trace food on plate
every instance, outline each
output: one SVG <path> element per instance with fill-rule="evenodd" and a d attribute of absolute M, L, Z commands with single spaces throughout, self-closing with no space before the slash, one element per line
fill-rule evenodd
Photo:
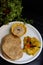
<path fill-rule="evenodd" d="M 33 55 L 37 53 L 40 48 L 40 44 L 39 40 L 34 37 L 30 38 L 32 37 L 27 36 L 26 38 L 25 36 L 23 42 L 24 40 L 24 46 L 23 51 L 30 55 Z"/>
<path fill-rule="evenodd" d="M 12 60 L 16 60 L 22 57 L 23 54 L 21 46 L 21 39 L 18 37 L 11 34 L 6 35 L 4 38 L 3 36 L 2 42 L 2 46 L 1 44 L 2 50 L 5 54 L 3 55 L 5 55 L 11 59 Z"/>
<path fill-rule="evenodd" d="M 2 55 L 7 59 L 10 59 L 9 56 L 6 55 L 3 51 L 2 49 L 1 51 Z"/>
<path fill-rule="evenodd" d="M 25 34 L 26 32 L 26 28 L 24 24 L 22 23 L 17 23 L 13 24 L 11 28 L 11 32 L 15 35 L 19 36 L 19 37 Z"/>
<path fill-rule="evenodd" d="M 40 47 L 40 43 L 39 40 L 34 37 L 32 39 L 31 37 L 31 42 L 34 46 L 39 47 Z"/>

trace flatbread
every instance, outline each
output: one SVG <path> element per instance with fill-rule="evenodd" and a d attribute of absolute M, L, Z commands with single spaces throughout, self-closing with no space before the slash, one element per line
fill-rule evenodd
<path fill-rule="evenodd" d="M 22 52 L 21 43 L 21 39 L 19 37 L 15 36 L 11 35 L 13 34 L 9 34 L 5 36 L 2 40 L 2 49 L 5 54 L 10 58 L 13 60 L 15 60 L 21 58 L 23 54 Z"/>

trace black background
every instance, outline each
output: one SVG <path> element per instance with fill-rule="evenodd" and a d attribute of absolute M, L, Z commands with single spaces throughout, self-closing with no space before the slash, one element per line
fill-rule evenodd
<path fill-rule="evenodd" d="M 42 36 L 43 38 L 43 2 L 40 0 L 41 1 L 33 0 L 22 0 L 23 2 L 24 9 L 23 10 L 23 17 L 27 17 L 27 19 L 33 19 L 34 23 L 32 24 L 38 29 Z"/>
<path fill-rule="evenodd" d="M 43 2 L 40 0 L 41 1 L 33 0 L 35 1 L 31 0 L 22 0 L 22 4 L 24 8 L 23 9 L 23 14 L 22 12 L 24 19 L 26 17 L 28 19 L 33 19 L 34 23 L 32 25 L 36 27 L 38 29 L 42 36 L 43 38 Z M 30 63 L 24 64 L 27 65 L 43 65 L 42 58 L 43 60 L 43 55 L 42 57 L 43 53 L 43 49 L 42 51 L 38 58 Z M 7 64 L 11 65 L 15 65 L 13 64 L 12 64 L 6 61 L 1 58 L 0 59 L 0 65 L 2 64 L 7 65 L 5 64 L 9 65 Z"/>

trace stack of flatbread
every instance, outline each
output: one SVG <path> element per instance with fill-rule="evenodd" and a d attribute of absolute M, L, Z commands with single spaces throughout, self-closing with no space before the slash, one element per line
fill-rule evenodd
<path fill-rule="evenodd" d="M 5 55 L 10 59 L 15 60 L 20 58 L 21 56 L 22 58 L 23 52 L 22 54 L 21 42 L 20 38 L 16 36 L 11 35 L 13 34 L 9 34 L 5 36 L 2 40 L 2 50 L 4 54 L 5 57 Z"/>
<path fill-rule="evenodd" d="M 7 35 L 3 37 L 2 42 L 2 47 L 1 45 L 2 49 L 2 54 L 7 58 L 8 58 L 12 60 L 16 60 L 22 57 L 23 55 L 22 49 L 21 46 L 21 41 L 20 36 L 22 36 L 25 32 L 26 30 L 24 29 L 26 29 L 24 25 L 25 24 L 21 24 L 18 23 L 14 24 L 13 24 L 11 28 L 11 33 L 10 33 Z"/>

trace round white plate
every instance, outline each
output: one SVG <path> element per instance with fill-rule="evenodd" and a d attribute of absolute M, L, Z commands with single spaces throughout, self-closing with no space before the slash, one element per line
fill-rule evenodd
<path fill-rule="evenodd" d="M 5 58 L 2 54 L 1 52 L 0 55 L 4 60 L 5 60 L 12 63 L 17 64 L 23 64 L 28 63 L 34 60 L 38 57 L 41 52 L 42 48 L 42 38 L 40 34 L 36 28 L 35 29 L 32 25 L 25 23 L 27 24 L 25 24 L 27 28 L 27 32 L 21 37 L 21 42 L 22 42 L 21 46 L 23 47 L 23 40 L 25 36 L 36 37 L 41 43 L 41 47 L 39 51 L 33 56 L 31 55 L 27 55 L 27 54 L 23 52 L 23 54 L 22 58 L 18 59 L 20 60 L 15 60 L 13 61 Z M 12 22 L 6 25 L 4 25 L 1 27 L 0 28 L 0 44 L 2 39 L 6 34 L 9 34 L 10 30 L 11 27 L 13 23 L 24 23 L 22 22 L 21 22 L 16 21 Z"/>

